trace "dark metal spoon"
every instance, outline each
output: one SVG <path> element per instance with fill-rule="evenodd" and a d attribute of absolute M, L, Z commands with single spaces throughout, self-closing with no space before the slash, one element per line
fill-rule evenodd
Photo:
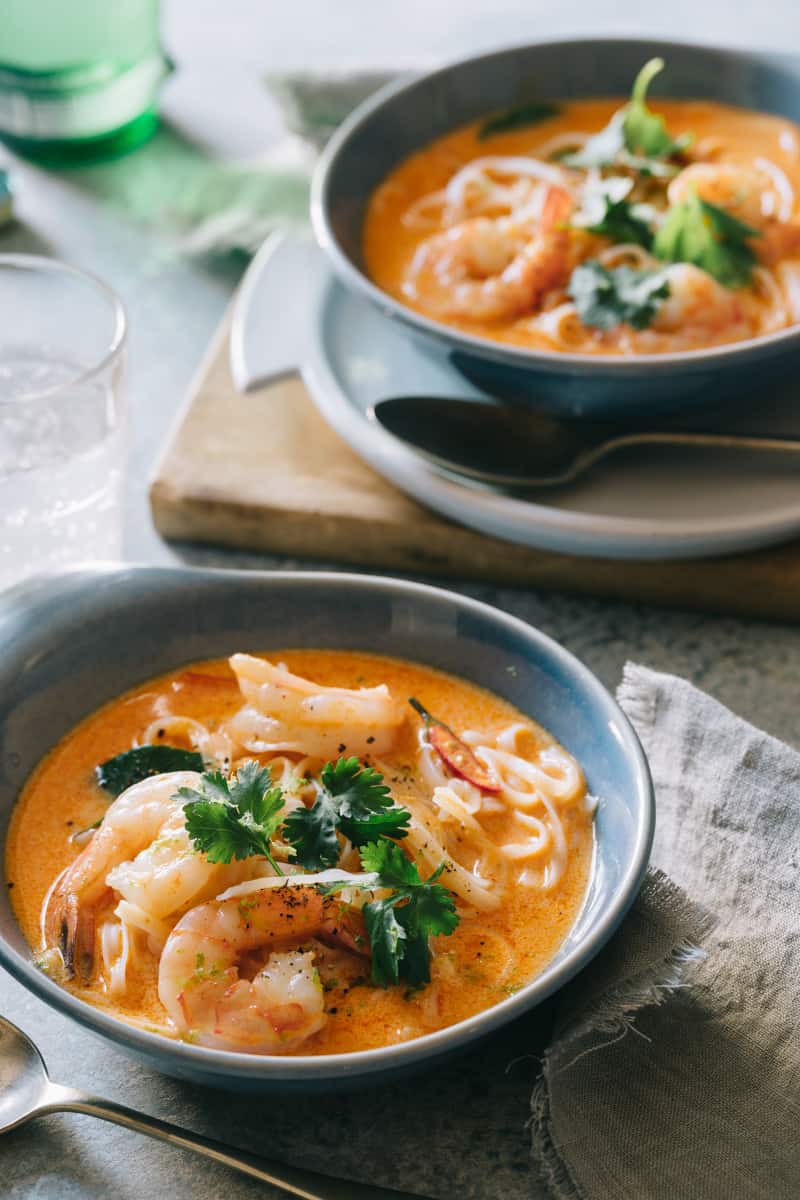
<path fill-rule="evenodd" d="M 378 401 L 368 413 L 385 430 L 441 469 L 488 484 L 516 489 L 549 487 L 569 483 L 614 451 L 635 446 L 662 445 L 776 453 L 800 454 L 800 439 L 698 429 L 630 429 L 614 423 L 561 420 L 536 409 L 444 397 L 400 396 Z"/>
<path fill-rule="evenodd" d="M 273 1186 L 298 1200 L 423 1200 L 419 1196 L 358 1182 L 334 1179 L 308 1170 L 270 1162 L 257 1156 L 186 1130 L 120 1104 L 53 1083 L 49 1079 L 44 1061 L 34 1043 L 20 1030 L 5 1018 L 0 1017 L 0 1134 L 15 1128 L 36 1116 L 61 1111 L 70 1111 L 98 1117 L 184 1149 L 192 1150 Z"/>

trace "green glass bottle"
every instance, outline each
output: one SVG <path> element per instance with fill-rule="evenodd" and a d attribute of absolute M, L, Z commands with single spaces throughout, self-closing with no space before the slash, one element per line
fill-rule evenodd
<path fill-rule="evenodd" d="M 2 0 L 0 7 L 0 139 L 22 154 L 51 162 L 79 161 L 124 152 L 148 138 L 157 125 L 156 99 L 159 86 L 172 66 L 161 49 L 159 29 L 159 0 Z"/>

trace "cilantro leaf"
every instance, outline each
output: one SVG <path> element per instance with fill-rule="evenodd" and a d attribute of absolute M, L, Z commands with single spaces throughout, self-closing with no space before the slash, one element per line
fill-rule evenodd
<path fill-rule="evenodd" d="M 441 872 L 441 867 L 429 880 L 417 888 L 414 894 L 413 923 L 410 927 L 418 934 L 423 933 L 427 935 L 448 935 L 453 932 L 459 922 L 452 893 L 444 886 L 436 882 Z"/>
<path fill-rule="evenodd" d="M 597 188 L 588 191 L 584 198 L 582 210 L 573 217 L 573 225 L 607 237 L 616 242 L 630 242 L 649 248 L 652 243 L 653 236 L 649 225 L 642 212 L 647 212 L 646 206 L 631 204 L 626 199 L 633 186 L 633 180 L 625 178 L 613 177 L 601 182 Z"/>
<path fill-rule="evenodd" d="M 499 111 L 487 119 L 480 127 L 477 134 L 478 140 L 482 140 L 494 134 L 526 127 L 537 123 L 556 115 L 560 112 L 559 106 L 549 102 L 533 101 Z"/>
<path fill-rule="evenodd" d="M 295 850 L 298 862 L 312 870 L 335 866 L 340 856 L 339 832 L 357 846 L 382 838 L 401 838 L 406 836 L 410 813 L 392 802 L 390 790 L 383 782 L 383 776 L 371 767 L 363 767 L 355 756 L 327 763 L 321 771 L 316 800 L 310 808 L 299 807 L 289 814 L 285 823 L 285 836 Z"/>
<path fill-rule="evenodd" d="M 692 193 L 684 200 L 670 209 L 664 223 L 656 235 L 653 246 L 654 253 L 662 260 L 691 263 L 704 270 L 725 286 L 731 288 L 748 285 L 757 258 L 745 239 L 760 236 L 760 231 L 740 221 L 729 213 Z"/>
<path fill-rule="evenodd" d="M 362 911 L 371 949 L 371 967 L 372 982 L 380 986 L 399 983 L 399 972 L 400 964 L 405 952 L 403 944 L 407 938 L 406 930 L 396 916 L 394 896 L 387 899 L 365 904 Z"/>
<path fill-rule="evenodd" d="M 178 770 L 203 771 L 203 759 L 199 753 L 163 744 L 153 744 L 136 747 L 123 752 L 97 766 L 95 770 L 97 781 L 101 787 L 116 798 L 129 787 L 149 777 Z"/>
<path fill-rule="evenodd" d="M 195 847 L 205 853 L 211 863 L 230 863 L 232 859 L 241 860 L 261 851 L 261 846 L 254 846 L 250 831 L 241 822 L 232 808 L 217 801 L 196 800 L 186 806 L 186 829 Z"/>
<path fill-rule="evenodd" d="M 636 330 L 646 328 L 651 322 L 658 308 L 657 301 L 669 295 L 669 285 L 665 271 L 638 270 L 624 266 L 609 270 L 593 259 L 579 265 L 572 273 L 568 286 L 568 293 L 574 301 L 580 318 L 584 325 L 608 330 L 623 322 L 631 324 Z"/>
<path fill-rule="evenodd" d="M 356 845 L 362 845 L 379 835 L 395 838 L 405 838 L 411 813 L 393 803 L 389 787 L 384 784 L 382 775 L 371 767 L 362 767 L 356 756 L 348 759 L 340 758 L 335 764 L 329 763 L 323 767 L 320 778 L 324 790 L 337 801 L 340 831 Z"/>
<path fill-rule="evenodd" d="M 426 881 L 422 880 L 416 867 L 396 844 L 384 840 L 364 846 L 361 851 L 361 859 L 364 870 L 378 875 L 378 886 L 392 889 L 391 896 L 366 904 L 363 911 L 372 950 L 372 980 L 382 986 L 404 978 L 413 985 L 427 983 L 430 978 L 429 936 L 452 933 L 459 922 L 452 893 L 437 881 L 444 868 L 444 864 Z"/>
<path fill-rule="evenodd" d="M 360 853 L 362 867 L 365 872 L 377 874 L 380 878 L 380 886 L 392 888 L 414 887 L 421 885 L 422 881 L 417 867 L 395 843 L 383 840 L 362 846 Z"/>
<path fill-rule="evenodd" d="M 622 130 L 626 149 L 632 154 L 639 154 L 647 158 L 666 158 L 682 152 L 690 143 L 692 135 L 683 135 L 674 141 L 667 129 L 663 116 L 653 113 L 648 107 L 646 101 L 647 90 L 654 77 L 662 71 L 665 65 L 663 59 L 657 57 L 650 60 L 642 67 L 634 82 L 631 99 L 625 109 Z"/>
<path fill-rule="evenodd" d="M 284 836 L 295 851 L 295 859 L 311 871 L 335 866 L 339 862 L 340 846 L 337 835 L 338 810 L 335 798 L 320 790 L 314 803 L 309 809 L 301 804 L 287 816 L 284 826 Z"/>
<path fill-rule="evenodd" d="M 181 787 L 176 795 L 183 799 L 187 833 L 197 849 L 203 852 L 211 863 L 229 863 L 233 859 L 242 859 L 255 855 L 263 855 L 269 860 L 278 875 L 283 873 L 272 857 L 270 840 L 283 820 L 284 800 L 281 788 L 272 786 L 271 772 L 255 761 L 247 761 L 230 780 L 217 771 L 203 774 L 196 788 Z"/>
<path fill-rule="evenodd" d="M 648 224 L 635 214 L 635 206 L 630 205 L 626 200 L 612 201 L 606 197 L 604 201 L 605 210 L 595 223 L 586 227 L 591 232 L 605 236 L 617 243 L 633 243 L 648 249 L 651 245 L 653 236 Z"/>

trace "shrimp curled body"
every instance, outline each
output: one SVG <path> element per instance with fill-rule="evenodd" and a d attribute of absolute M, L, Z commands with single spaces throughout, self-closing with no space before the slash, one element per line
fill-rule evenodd
<path fill-rule="evenodd" d="M 800 224 L 794 215 L 795 195 L 790 183 L 783 173 L 767 160 L 757 158 L 754 165 L 733 163 L 696 163 L 686 167 L 669 184 L 668 197 L 671 204 L 681 203 L 695 193 L 703 200 L 725 210 L 758 231 L 760 236 L 753 238 L 752 248 L 763 263 L 772 264 L 786 257 L 796 258 L 800 253 Z"/>
<path fill-rule="evenodd" d="M 724 287 L 705 271 L 689 263 L 669 264 L 665 271 L 669 284 L 669 295 L 661 304 L 653 322 L 653 328 L 662 332 L 677 332 L 686 328 L 712 333 L 726 329 L 736 330 L 745 337 L 750 331 L 744 306 L 739 296 L 734 292 Z"/>
<path fill-rule="evenodd" d="M 493 219 L 481 217 L 465 221 L 422 242 L 415 256 L 404 289 L 410 298 L 435 315 L 485 321 L 502 320 L 536 309 L 547 292 L 565 282 L 569 272 L 569 234 L 565 226 L 572 204 L 569 194 L 559 187 L 550 187 L 536 232 L 507 218 Z"/>
<path fill-rule="evenodd" d="M 159 964 L 158 996 L 179 1033 L 204 1046 L 250 1053 L 280 1054 L 294 1051 L 325 1024 L 322 986 L 313 962 L 313 950 L 295 948 L 313 937 L 357 950 L 365 941 L 359 915 L 313 887 L 303 885 L 274 888 L 205 903 L 187 912 L 170 933 Z M 266 962 L 249 981 L 240 975 L 240 957 L 266 948 L 270 952 Z"/>
<path fill-rule="evenodd" d="M 195 852 L 186 834 L 182 800 L 177 796 L 178 788 L 196 786 L 200 774 L 185 771 L 162 774 L 142 781 L 125 790 L 114 800 L 87 846 L 57 879 L 46 901 L 43 920 L 45 948 L 60 950 L 66 977 L 90 978 L 95 958 L 96 915 L 114 891 L 158 920 L 239 881 L 243 874 L 242 864 L 214 864 Z"/>

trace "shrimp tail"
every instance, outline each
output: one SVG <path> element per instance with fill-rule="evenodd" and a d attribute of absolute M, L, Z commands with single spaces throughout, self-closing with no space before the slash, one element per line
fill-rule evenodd
<path fill-rule="evenodd" d="M 69 981 L 76 977 L 83 982 L 91 977 L 94 968 L 95 922 L 93 908 L 80 904 L 79 897 L 66 886 L 66 870 L 57 880 L 47 900 L 44 919 L 45 942 L 47 947 L 59 950 L 62 959 L 64 978 Z"/>
<path fill-rule="evenodd" d="M 363 916 L 358 910 L 343 904 L 337 904 L 335 913 L 330 911 L 327 905 L 328 914 L 321 924 L 316 934 L 319 940 L 330 946 L 351 951 L 361 956 L 370 957 L 370 944 Z"/>
<path fill-rule="evenodd" d="M 540 218 L 539 231 L 545 233 L 555 230 L 567 223 L 571 214 L 574 201 L 567 190 L 556 185 L 551 185 L 547 190 Z"/>

